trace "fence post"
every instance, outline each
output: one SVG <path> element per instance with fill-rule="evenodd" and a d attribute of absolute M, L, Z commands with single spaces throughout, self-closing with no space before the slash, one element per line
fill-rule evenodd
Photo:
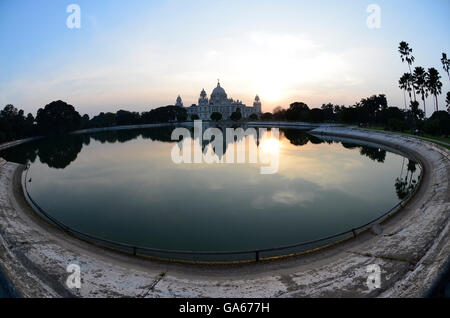
<path fill-rule="evenodd" d="M 256 251 L 256 262 L 259 262 L 260 260 L 260 252 L 258 251 Z"/>
<path fill-rule="evenodd" d="M 137 252 L 136 251 L 136 247 L 133 247 L 133 256 L 136 256 Z"/>
<path fill-rule="evenodd" d="M 352 232 L 355 239 L 356 237 L 356 233 L 355 229 L 352 229 Z"/>

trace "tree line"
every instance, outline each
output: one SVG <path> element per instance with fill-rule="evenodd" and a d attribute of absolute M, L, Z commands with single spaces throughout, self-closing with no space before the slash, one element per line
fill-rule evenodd
<path fill-rule="evenodd" d="M 75 130 L 91 128 L 98 128 L 122 125 L 133 125 L 184 121 L 188 118 L 185 108 L 174 106 L 167 106 L 161 107 L 142 113 L 120 110 L 114 113 L 110 112 L 105 113 L 103 112 L 91 118 L 86 114 L 82 116 L 77 112 L 73 106 L 61 100 L 52 102 L 44 107 L 39 109 L 35 117 L 30 113 L 25 117 L 24 111 L 18 109 L 12 105 L 7 105 L 0 112 L 0 143 L 36 136 L 57 135 L 62 135 Z"/>

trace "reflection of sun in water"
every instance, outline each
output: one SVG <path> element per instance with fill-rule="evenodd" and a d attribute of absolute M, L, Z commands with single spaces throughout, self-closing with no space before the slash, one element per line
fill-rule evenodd
<path fill-rule="evenodd" d="M 279 140 L 272 138 L 268 138 L 270 139 L 265 139 L 261 144 L 261 150 L 266 153 L 271 154 L 276 154 L 279 152 L 280 144 Z"/>

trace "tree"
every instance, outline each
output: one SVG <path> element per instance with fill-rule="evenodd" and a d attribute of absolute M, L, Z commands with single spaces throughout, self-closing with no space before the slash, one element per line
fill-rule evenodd
<path fill-rule="evenodd" d="M 155 123 L 161 123 L 179 121 L 185 121 L 187 118 L 187 113 L 185 108 L 177 106 L 167 106 L 163 107 L 159 107 L 148 112 L 143 112 L 141 115 L 141 120 L 144 124 Z"/>
<path fill-rule="evenodd" d="M 310 109 L 309 109 L 308 105 L 302 102 L 295 102 L 291 104 L 289 108 L 286 112 L 286 116 L 287 120 L 294 121 L 308 121 L 309 119 L 309 113 Z"/>
<path fill-rule="evenodd" d="M 282 106 L 277 106 L 273 111 L 273 116 L 275 120 L 281 121 L 285 121 L 286 119 L 286 110 L 281 107 Z"/>
<path fill-rule="evenodd" d="M 428 70 L 428 74 L 426 82 L 428 89 L 433 96 L 434 94 L 435 100 L 435 106 L 437 112 L 439 109 L 438 104 L 438 100 L 437 96 L 441 94 L 442 84 L 439 73 L 435 68 L 429 68 Z"/>
<path fill-rule="evenodd" d="M 327 103 L 329 104 L 322 104 L 321 108 L 323 111 L 324 120 L 327 121 L 331 121 L 335 120 L 335 116 L 334 112 L 335 106 L 331 103 Z"/>
<path fill-rule="evenodd" d="M 241 112 L 239 108 L 237 108 L 236 111 L 231 114 L 230 119 L 234 121 L 239 121 L 242 117 L 242 116 Z"/>
<path fill-rule="evenodd" d="M 79 129 L 81 126 L 81 115 L 77 112 L 73 106 L 68 104 L 63 101 L 59 100 L 53 102 L 38 110 L 36 120 L 39 132 L 46 135 L 60 135 L 72 131 Z"/>
<path fill-rule="evenodd" d="M 8 103 L 0 113 L 0 142 L 9 141 L 31 136 L 34 130 L 34 117 L 29 113 L 26 119 L 23 110 L 20 110 Z"/>
<path fill-rule="evenodd" d="M 133 125 L 140 124 L 140 120 L 141 118 L 140 114 L 136 112 L 132 112 L 124 110 L 120 110 L 116 112 L 116 124 L 120 126 L 121 125 Z"/>
<path fill-rule="evenodd" d="M 415 127 L 417 127 L 418 122 L 424 117 L 424 113 L 419 108 L 419 103 L 416 101 L 412 101 L 410 104 L 410 110 L 408 115 L 414 126 Z"/>
<path fill-rule="evenodd" d="M 412 64 L 415 60 L 414 56 L 412 54 L 412 48 L 410 48 L 408 43 L 404 41 L 403 41 L 401 42 L 400 42 L 398 50 L 399 51 L 402 62 L 406 62 L 408 65 L 411 77 L 414 75 L 412 75 L 411 66 Z M 414 96 L 414 100 L 416 100 L 416 97 L 415 92 L 413 89 Z"/>
<path fill-rule="evenodd" d="M 265 121 L 269 121 L 273 120 L 273 114 L 269 112 L 265 112 L 267 113 L 263 113 L 261 117 L 262 120 Z"/>
<path fill-rule="evenodd" d="M 216 121 L 216 122 L 221 120 L 222 118 L 222 114 L 218 112 L 213 112 L 210 117 L 212 119 L 210 120 Z"/>
<path fill-rule="evenodd" d="M 318 108 L 314 108 L 310 110 L 310 119 L 312 122 L 316 122 L 319 123 L 324 121 L 324 111 L 321 109 Z"/>
<path fill-rule="evenodd" d="M 410 73 L 404 73 L 402 77 L 400 78 L 399 83 L 399 87 L 405 91 L 403 92 L 408 92 L 410 103 L 412 99 L 411 93 L 412 91 L 413 82 L 413 78 Z M 404 95 L 405 103 L 405 109 L 407 108 L 406 105 L 406 99 Z"/>
<path fill-rule="evenodd" d="M 252 113 L 249 117 L 250 120 L 258 120 L 258 115 L 253 113 L 253 115 Z"/>
<path fill-rule="evenodd" d="M 415 91 L 416 89 L 417 94 L 420 94 L 422 98 L 424 109 L 424 113 L 426 118 L 426 111 L 425 98 L 428 97 L 428 91 L 427 78 L 428 74 L 423 67 L 416 67 L 414 71 L 413 78 L 413 84 Z"/>
<path fill-rule="evenodd" d="M 84 114 L 82 117 L 82 128 L 87 128 L 89 127 L 89 123 L 90 119 L 88 114 Z"/>
<path fill-rule="evenodd" d="M 357 103 L 357 108 L 362 107 L 362 112 L 360 116 L 361 119 L 367 116 L 369 119 L 369 121 L 375 121 L 379 112 L 386 110 L 388 106 L 386 97 L 383 93 L 379 95 L 373 95 L 367 98 L 361 99 L 360 103 L 358 105 Z"/>
<path fill-rule="evenodd" d="M 102 112 L 98 115 L 93 117 L 89 122 L 89 127 L 98 128 L 115 126 L 116 124 L 116 114 L 110 112 L 106 113 Z"/>
<path fill-rule="evenodd" d="M 436 111 L 438 112 L 434 112 L 432 116 L 426 121 L 425 127 L 425 131 L 433 135 L 446 135 L 450 134 L 450 115 L 448 112 L 444 111 Z"/>
<path fill-rule="evenodd" d="M 450 92 L 447 92 L 446 98 L 446 102 L 447 110 L 450 114 Z"/>
<path fill-rule="evenodd" d="M 446 53 L 442 53 L 442 57 L 441 62 L 442 62 L 444 71 L 448 74 L 450 80 L 450 71 L 449 73 L 450 65 L 450 61 L 447 57 Z"/>

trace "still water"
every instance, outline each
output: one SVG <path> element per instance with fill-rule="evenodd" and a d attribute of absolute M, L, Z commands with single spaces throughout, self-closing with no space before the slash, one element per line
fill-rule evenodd
<path fill-rule="evenodd" d="M 342 232 L 366 223 L 387 211 L 404 198 L 417 182 L 421 167 L 407 158 L 380 148 L 345 142 L 323 140 L 298 130 L 280 130 L 280 139 L 275 150 L 279 156 L 279 168 L 277 173 L 264 175 L 260 173 L 260 163 L 226 164 L 175 164 L 171 158 L 171 151 L 176 143 L 171 140 L 171 127 L 140 130 L 105 132 L 88 135 L 76 135 L 38 141 L 22 145 L 0 153 L 6 160 L 30 164 L 28 190 L 33 199 L 49 214 L 72 228 L 105 239 L 141 246 L 165 249 L 205 251 L 229 251 L 271 248 L 312 240 Z M 263 145 L 264 141 L 246 137 L 244 141 Z M 229 149 L 240 140 L 224 145 Z"/>

